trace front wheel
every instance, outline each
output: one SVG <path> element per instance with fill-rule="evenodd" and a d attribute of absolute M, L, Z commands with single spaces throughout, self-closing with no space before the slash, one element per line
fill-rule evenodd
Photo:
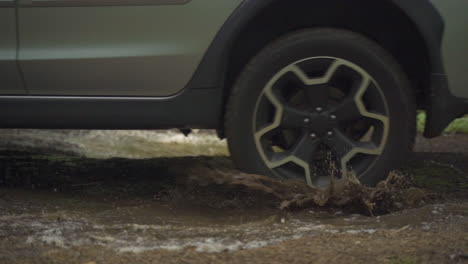
<path fill-rule="evenodd" d="M 349 175 L 355 175 L 362 183 L 373 185 L 386 178 L 390 170 L 398 166 L 412 147 L 415 133 L 415 108 L 406 76 L 391 55 L 377 44 L 361 35 L 346 30 L 328 29 L 312 29 L 292 33 L 272 43 L 251 60 L 239 77 L 230 95 L 225 121 L 226 133 L 232 158 L 240 169 L 250 173 L 262 174 L 282 179 L 299 179 L 314 187 L 325 187 L 336 181 L 346 180 Z"/>

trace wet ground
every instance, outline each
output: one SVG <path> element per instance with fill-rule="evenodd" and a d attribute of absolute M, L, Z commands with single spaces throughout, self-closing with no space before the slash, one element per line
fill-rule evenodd
<path fill-rule="evenodd" d="M 41 132 L 12 130 L 3 133 L 0 151 L 0 263 L 220 263 L 286 263 L 468 263 L 468 135 L 451 135 L 430 141 L 418 138 L 416 152 L 402 171 L 394 174 L 376 188 L 365 188 L 351 183 L 342 187 L 343 195 L 310 189 L 295 182 L 280 183 L 261 176 L 243 174 L 236 171 L 226 154 L 225 144 L 214 139 L 213 135 L 203 131 L 184 139 L 174 132 L 157 133 L 149 132 Z"/>

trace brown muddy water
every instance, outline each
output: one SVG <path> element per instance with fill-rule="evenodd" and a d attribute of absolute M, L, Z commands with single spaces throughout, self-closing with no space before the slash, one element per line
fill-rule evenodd
<path fill-rule="evenodd" d="M 173 131 L 158 132 L 138 131 L 54 131 L 6 130 L 1 132 L 0 147 L 0 263 L 218 263 L 222 262 L 241 263 L 466 263 L 468 259 L 468 135 L 450 135 L 431 141 L 418 138 L 416 152 L 405 167 L 375 188 L 365 188 L 352 183 L 342 187 L 341 194 L 314 190 L 295 182 L 278 182 L 262 176 L 242 174 L 236 171 L 228 157 L 225 143 L 216 139 L 212 132 L 200 131 L 186 138 Z"/>

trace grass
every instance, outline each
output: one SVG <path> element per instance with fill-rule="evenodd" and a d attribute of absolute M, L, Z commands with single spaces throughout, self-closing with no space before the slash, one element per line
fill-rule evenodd
<path fill-rule="evenodd" d="M 446 134 L 453 134 L 468 133 L 468 114 L 467 116 L 455 120 L 448 126 L 444 132 Z M 426 119 L 426 115 L 424 112 L 420 112 L 417 116 L 417 124 L 418 132 L 423 132 L 425 124 Z"/>
<path fill-rule="evenodd" d="M 439 164 L 433 163 L 429 161 L 414 161 L 411 166 L 404 170 L 411 175 L 413 180 L 416 185 L 425 189 L 436 191 L 440 191 L 461 190 L 466 188 L 462 185 L 468 184 L 467 179 L 455 169 L 449 165 Z"/>

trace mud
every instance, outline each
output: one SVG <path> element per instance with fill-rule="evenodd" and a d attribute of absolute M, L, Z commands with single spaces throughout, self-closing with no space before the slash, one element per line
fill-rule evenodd
<path fill-rule="evenodd" d="M 171 144 L 179 145 L 172 158 L 153 156 L 147 159 L 123 158 L 99 159 L 83 157 L 83 153 L 62 142 L 59 148 L 18 145 L 5 147 L 0 152 L 0 263 L 217 263 L 221 262 L 242 263 L 343 263 L 356 262 L 413 263 L 465 263 L 468 252 L 468 136 L 459 135 L 442 138 L 437 142 L 418 139 L 417 151 L 402 171 L 393 173 L 389 179 L 374 188 L 363 187 L 352 182 L 342 187 L 340 196 L 332 190 L 315 190 L 296 182 L 278 182 L 262 176 L 243 174 L 236 171 L 228 157 L 219 152 L 212 156 L 182 157 L 184 152 L 192 153 L 203 150 L 189 150 L 197 145 L 190 142 L 161 142 L 161 138 L 148 140 L 155 144 L 166 144 L 165 149 L 171 149 Z M 119 134 L 129 143 L 134 136 L 141 141 L 141 136 Z M 134 155 L 133 150 L 125 150 L 117 156 Z M 94 142 L 88 149 L 96 149 Z"/>

